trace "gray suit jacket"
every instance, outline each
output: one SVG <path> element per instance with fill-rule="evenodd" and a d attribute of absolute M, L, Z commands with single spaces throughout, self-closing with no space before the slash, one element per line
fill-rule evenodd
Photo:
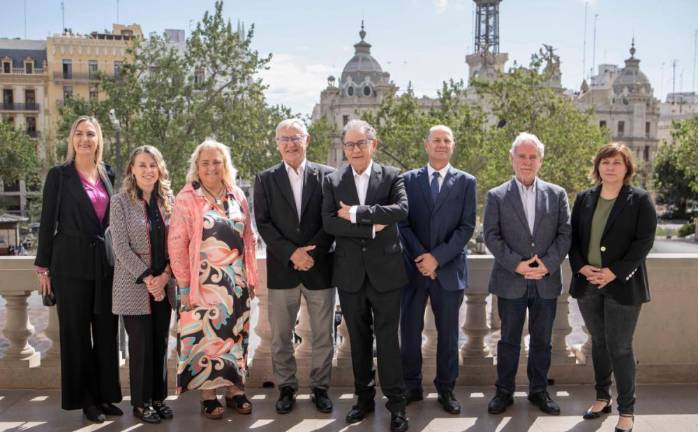
<path fill-rule="evenodd" d="M 514 270 L 521 261 L 536 255 L 542 260 L 549 272 L 543 279 L 536 281 L 538 296 L 548 299 L 558 297 L 562 288 L 562 280 L 560 266 L 570 248 L 571 238 L 570 213 L 566 192 L 559 186 L 537 179 L 536 210 L 533 234 L 529 230 L 519 192 L 514 178 L 487 192 L 484 217 L 484 235 L 486 245 L 495 258 L 489 285 L 489 292 L 503 298 L 514 299 L 523 297 L 526 291 L 526 280 Z"/>

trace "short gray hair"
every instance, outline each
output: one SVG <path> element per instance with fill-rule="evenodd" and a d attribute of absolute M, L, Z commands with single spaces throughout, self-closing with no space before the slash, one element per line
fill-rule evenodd
<path fill-rule="evenodd" d="M 348 122 L 344 127 L 341 133 L 341 140 L 343 143 L 345 137 L 348 132 L 353 130 L 357 130 L 366 135 L 367 140 L 375 140 L 377 135 L 375 128 L 365 121 L 357 119 L 353 119 Z"/>
<path fill-rule="evenodd" d="M 307 136 L 308 134 L 307 128 L 305 124 L 301 119 L 295 118 L 290 118 L 281 121 L 276 128 L 275 133 L 277 136 L 281 129 L 288 128 L 294 128 L 302 132 L 303 136 Z"/>
<path fill-rule="evenodd" d="M 429 140 L 434 132 L 439 131 L 443 131 L 448 133 L 454 141 L 454 136 L 453 132 L 451 128 L 445 125 L 440 124 L 438 125 L 432 126 L 429 130 L 428 134 L 426 139 Z"/>
<path fill-rule="evenodd" d="M 521 132 L 515 139 L 512 144 L 510 151 L 510 153 L 513 157 L 517 148 L 522 144 L 527 142 L 535 144 L 541 160 L 544 156 L 544 152 L 545 146 L 536 135 L 526 132 Z"/>

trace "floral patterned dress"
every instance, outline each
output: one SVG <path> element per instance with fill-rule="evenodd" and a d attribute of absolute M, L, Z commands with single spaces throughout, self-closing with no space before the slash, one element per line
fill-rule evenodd
<path fill-rule="evenodd" d="M 243 241 L 244 217 L 237 202 L 231 199 L 225 203 L 225 208 L 213 207 L 204 214 L 202 240 L 200 252 L 199 280 L 202 292 L 210 299 L 212 295 L 220 301 L 216 305 L 197 305 L 188 311 L 180 311 L 178 323 L 178 347 L 177 394 L 190 390 L 207 390 L 234 385 L 243 390 L 247 373 L 247 356 L 249 337 L 250 300 L 244 260 L 244 245 Z"/>

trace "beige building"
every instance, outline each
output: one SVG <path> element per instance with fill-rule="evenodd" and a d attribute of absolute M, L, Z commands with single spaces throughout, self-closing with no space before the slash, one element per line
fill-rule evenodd
<path fill-rule="evenodd" d="M 669 93 L 665 102 L 660 104 L 660 117 L 658 127 L 658 135 L 659 145 L 668 144 L 673 144 L 673 138 L 671 134 L 672 130 L 672 122 L 677 121 L 686 120 L 698 114 L 698 94 L 695 92 L 683 92 L 681 93 Z"/>

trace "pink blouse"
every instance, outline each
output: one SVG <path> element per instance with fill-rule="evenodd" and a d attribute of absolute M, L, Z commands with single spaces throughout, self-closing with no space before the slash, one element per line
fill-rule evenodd
<path fill-rule="evenodd" d="M 81 175 L 78 170 L 78 172 L 81 182 L 92 204 L 100 222 L 104 219 L 109 201 L 109 195 L 100 178 L 94 183 L 92 183 L 86 178 Z"/>

